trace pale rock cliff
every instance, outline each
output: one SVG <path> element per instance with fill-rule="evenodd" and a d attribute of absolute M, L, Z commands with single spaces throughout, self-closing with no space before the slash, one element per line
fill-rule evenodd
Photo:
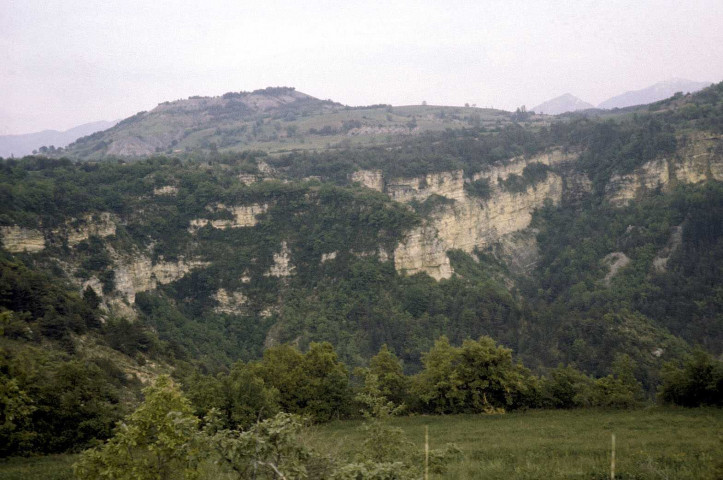
<path fill-rule="evenodd" d="M 384 190 L 384 178 L 381 170 L 359 170 L 351 174 L 350 178 L 352 182 L 357 182 L 366 187 L 381 192 Z"/>
<path fill-rule="evenodd" d="M 498 241 L 490 246 L 490 250 L 494 257 L 503 262 L 513 274 L 520 275 L 530 275 L 539 262 L 540 254 L 537 238 L 538 230 L 529 228 L 524 230 L 507 234 L 499 238 Z"/>
<path fill-rule="evenodd" d="M 322 264 L 335 259 L 336 258 L 338 253 L 337 251 L 332 251 L 334 252 L 324 253 L 321 256 L 321 262 Z"/>
<path fill-rule="evenodd" d="M 611 204 L 617 206 L 623 206 L 644 193 L 658 188 L 669 189 L 677 183 L 697 183 L 708 180 L 714 180 L 723 181 L 723 137 L 716 135 L 699 133 L 688 137 L 681 137 L 678 142 L 680 146 L 675 154 L 669 159 L 658 159 L 648 162 L 631 173 L 623 175 L 616 174 L 611 177 L 605 189 L 606 197 Z"/>
<path fill-rule="evenodd" d="M 673 253 L 681 246 L 683 229 L 682 225 L 671 228 L 673 229 L 665 247 L 660 250 L 652 262 L 652 270 L 657 273 L 663 273 L 667 271 L 667 265 Z"/>
<path fill-rule="evenodd" d="M 422 201 L 434 194 L 453 200 L 451 204 L 443 205 L 426 219 L 423 225 L 411 231 L 397 247 L 394 253 L 395 269 L 411 274 L 424 271 L 436 279 L 449 278 L 453 272 L 447 254 L 447 250 L 458 249 L 471 254 L 475 249 L 491 245 L 507 235 L 528 228 L 534 210 L 543 206 L 546 200 L 556 204 L 562 200 L 563 182 L 559 175 L 548 171 L 546 179 L 528 187 L 523 193 L 510 192 L 500 187 L 498 183 L 513 174 L 520 175 L 528 164 L 539 163 L 551 166 L 573 161 L 576 155 L 554 150 L 531 158 L 515 158 L 507 162 L 494 166 L 474 175 L 473 180 L 488 179 L 492 192 L 489 198 L 484 200 L 468 195 L 464 188 L 465 180 L 463 171 L 437 173 L 415 178 L 397 179 L 386 181 L 385 192 L 394 200 L 408 202 L 413 200 Z M 582 179 L 583 188 L 588 188 Z"/>
<path fill-rule="evenodd" d="M 612 280 L 622 268 L 626 267 L 632 260 L 622 252 L 612 252 L 604 257 L 602 261 L 603 265 L 608 266 L 609 270 L 605 276 L 603 281 L 606 286 L 610 286 Z"/>
<path fill-rule="evenodd" d="M 2 244 L 5 249 L 12 253 L 20 253 L 24 252 L 33 253 L 41 251 L 46 247 L 45 240 L 43 233 L 39 230 L 31 229 L 14 225 L 0 227 L 0 234 L 2 238 Z"/>
<path fill-rule="evenodd" d="M 291 263 L 291 252 L 286 242 L 282 240 L 280 252 L 273 254 L 274 263 L 270 268 L 268 272 L 264 274 L 265 276 L 282 277 L 287 277 L 291 275 L 295 268 Z"/>
<path fill-rule="evenodd" d="M 452 271 L 446 252 L 451 249 L 459 249 L 471 254 L 476 247 L 485 247 L 499 240 L 502 236 L 528 228 L 534 210 L 543 206 L 547 199 L 556 205 L 562 198 L 562 177 L 550 172 L 545 180 L 534 185 L 530 185 L 523 193 L 512 193 L 493 186 L 491 198 L 484 200 L 466 196 L 462 187 L 463 198 L 434 213 L 426 220 L 424 225 L 413 230 L 395 249 L 395 266 L 398 271 L 405 271 L 410 275 L 424 270 L 434 278 L 450 278 Z"/>
<path fill-rule="evenodd" d="M 154 195 L 159 196 L 173 196 L 177 195 L 178 191 L 178 187 L 171 185 L 168 185 L 160 187 L 155 187 L 153 191 Z"/>
<path fill-rule="evenodd" d="M 213 220 L 202 218 L 192 219 L 189 226 L 189 231 L 192 233 L 205 226 L 210 225 L 214 228 L 220 229 L 250 227 L 255 226 L 258 222 L 257 216 L 266 212 L 269 208 L 268 204 L 257 204 L 234 206 L 227 206 L 222 204 L 218 204 L 208 208 L 212 211 L 228 211 L 235 217 L 231 220 L 227 219 L 219 219 Z"/>
<path fill-rule="evenodd" d="M 391 179 L 387 181 L 384 190 L 393 200 L 400 202 L 409 202 L 413 200 L 423 201 L 435 194 L 454 200 L 463 200 L 465 196 L 464 185 L 464 172 L 460 169 L 459 171 L 449 172 L 431 173 L 421 177 L 401 178 Z"/>
<path fill-rule="evenodd" d="M 118 220 L 114 215 L 108 212 L 102 212 L 97 214 L 88 214 L 78 219 L 71 219 L 61 228 L 53 231 L 54 234 L 60 235 L 65 237 L 69 246 L 76 246 L 81 242 L 87 240 L 91 235 L 101 237 L 108 237 L 116 234 L 116 227 Z"/>
<path fill-rule="evenodd" d="M 232 314 L 236 315 L 243 314 L 247 311 L 245 307 L 248 301 L 248 297 L 241 292 L 236 291 L 234 292 L 230 292 L 225 289 L 221 288 L 214 294 L 214 298 L 217 302 L 217 306 L 213 309 L 218 313 Z"/>
<path fill-rule="evenodd" d="M 129 303 L 134 304 L 136 293 L 155 289 L 159 285 L 168 284 L 181 278 L 192 270 L 208 266 L 210 263 L 197 260 L 188 260 L 181 258 L 175 262 L 169 262 L 161 261 L 153 264 L 150 258 L 144 255 L 138 255 L 131 258 L 116 258 L 114 271 L 115 275 L 115 289 L 122 296 L 126 298 Z"/>

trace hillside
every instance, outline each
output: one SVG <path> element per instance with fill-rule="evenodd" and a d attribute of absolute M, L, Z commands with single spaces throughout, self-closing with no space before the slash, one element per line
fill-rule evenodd
<path fill-rule="evenodd" d="M 648 104 L 663 100 L 674 95 L 676 92 L 689 93 L 693 93 L 711 85 L 711 82 L 698 82 L 682 79 L 670 79 L 672 80 L 663 81 L 642 89 L 633 91 L 629 91 L 610 98 L 600 103 L 597 108 L 607 109 L 622 108 L 633 106 Z"/>
<path fill-rule="evenodd" d="M 0 157 L 22 157 L 40 149 L 42 147 L 62 148 L 82 137 L 110 128 L 118 122 L 97 121 L 85 124 L 74 127 L 65 131 L 47 130 L 40 132 L 18 135 L 6 135 L 0 136 Z"/>
<path fill-rule="evenodd" d="M 556 115 L 564 113 L 590 109 L 594 108 L 594 106 L 576 97 L 569 93 L 567 93 L 560 96 L 533 107 L 532 111 L 541 114 L 552 115 Z"/>
<path fill-rule="evenodd" d="M 695 94 L 676 96 L 636 111 L 607 118 L 570 117 L 551 124 L 516 123 L 513 116 L 492 128 L 481 124 L 404 136 L 382 145 L 347 145 L 316 152 L 213 151 L 198 156 L 156 155 L 130 162 L 114 158 L 78 162 L 41 156 L 4 160 L 0 165 L 0 249 L 1 380 L 22 394 L 17 403 L 44 433 L 37 439 L 13 438 L 18 451 L 25 441 L 40 451 L 60 451 L 104 435 L 138 393 L 139 385 L 165 371 L 193 379 L 193 374 L 227 372 L 233 362 L 258 360 L 269 347 L 290 343 L 303 350 L 332 348 L 349 367 L 364 366 L 385 343 L 402 361 L 407 374 L 423 370 L 425 355 L 443 335 L 453 344 L 486 335 L 512 349 L 516 358 L 538 374 L 565 363 L 604 380 L 622 360 L 650 397 L 659 385 L 665 362 L 678 362 L 697 346 L 721 356 L 723 340 L 723 176 L 723 82 Z M 234 109 L 265 116 L 269 111 L 341 108 L 294 92 L 275 93 L 268 107 L 250 93 Z M 167 110 L 168 118 L 189 118 L 208 109 L 204 99 L 165 105 L 99 135 L 117 139 Z M 77 409 L 96 421 L 73 439 Z M 58 403 L 55 392 L 73 386 L 69 403 Z"/>
<path fill-rule="evenodd" d="M 480 126 L 495 129 L 510 123 L 510 113 L 489 109 L 425 106 L 392 107 L 387 105 L 375 105 L 367 107 L 348 107 L 329 100 L 320 100 L 290 88 L 282 87 L 247 92 L 227 93 L 219 97 L 192 97 L 188 99 L 162 103 L 149 112 L 141 112 L 122 121 L 113 128 L 78 140 L 62 154 L 72 158 L 93 159 L 112 157 L 141 157 L 154 154 L 189 155 L 213 152 L 232 152 L 252 150 L 280 153 L 295 150 L 319 150 L 359 145 L 380 144 L 416 136 L 424 132 Z"/>

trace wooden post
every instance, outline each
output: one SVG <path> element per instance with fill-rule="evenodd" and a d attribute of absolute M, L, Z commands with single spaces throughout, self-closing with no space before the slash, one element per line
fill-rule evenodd
<path fill-rule="evenodd" d="M 428 426 L 425 426 L 425 450 L 424 473 L 424 480 L 428 480 L 429 476 L 429 463 L 428 465 L 429 457 L 429 445 L 428 430 Z"/>
<path fill-rule="evenodd" d="M 611 480 L 615 480 L 615 474 L 616 450 L 616 442 L 615 433 L 611 433 L 611 465 L 610 476 Z"/>

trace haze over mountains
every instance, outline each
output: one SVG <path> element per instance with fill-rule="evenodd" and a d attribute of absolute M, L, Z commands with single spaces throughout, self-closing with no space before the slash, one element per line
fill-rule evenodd
<path fill-rule="evenodd" d="M 0 157 L 11 157 L 9 156 L 21 157 L 29 154 L 43 146 L 64 147 L 81 137 L 113 127 L 119 121 L 99 121 L 88 123 L 74 127 L 65 131 L 49 130 L 25 134 L 0 136 Z"/>
<path fill-rule="evenodd" d="M 201 149 L 240 150 L 252 148 L 270 151 L 283 151 L 291 149 L 314 149 L 342 142 L 363 143 L 375 142 L 381 137 L 413 135 L 430 130 L 434 131 L 467 124 L 479 117 L 482 123 L 509 122 L 506 112 L 499 110 L 436 106 L 395 107 L 394 113 L 387 111 L 389 105 L 377 105 L 369 107 L 350 107 L 327 100 L 321 100 L 287 87 L 235 93 L 231 92 L 219 97 L 194 96 L 187 99 L 161 103 L 149 112 L 141 112 L 122 121 L 101 121 L 84 124 L 65 131 L 47 130 L 28 134 L 0 136 L 0 157 L 28 155 L 44 146 L 69 147 L 68 153 L 87 158 L 103 155 L 136 156 L 164 152 Z M 601 102 L 597 109 L 612 109 L 652 103 L 669 97 L 678 92 L 695 92 L 711 84 L 681 79 L 670 79 L 640 90 L 626 92 Z M 533 107 L 536 114 L 554 115 L 597 108 L 591 104 L 569 93 L 560 96 Z"/>
<path fill-rule="evenodd" d="M 700 82 L 676 78 L 660 82 L 640 90 L 629 91 L 610 98 L 600 103 L 597 108 L 606 109 L 623 108 L 638 105 L 643 105 L 659 101 L 672 96 L 677 92 L 692 93 L 711 85 L 711 82 Z M 595 108 L 595 106 L 569 93 L 560 96 L 533 107 L 533 112 L 553 115 Z"/>

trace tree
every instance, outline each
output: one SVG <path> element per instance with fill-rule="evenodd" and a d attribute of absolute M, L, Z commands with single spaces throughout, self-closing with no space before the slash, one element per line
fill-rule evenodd
<path fill-rule="evenodd" d="M 659 389 L 658 398 L 664 403 L 670 403 L 690 407 L 695 407 L 703 405 L 723 405 L 723 362 L 718 361 L 702 349 L 696 349 L 686 360 L 681 368 L 673 363 L 665 363 L 662 374 L 662 384 Z"/>
<path fill-rule="evenodd" d="M 375 374 L 378 380 L 380 393 L 386 398 L 397 405 L 401 405 L 407 400 L 409 384 L 408 378 L 404 375 L 401 361 L 385 344 L 379 349 L 379 353 L 370 359 L 369 373 Z"/>
<path fill-rule="evenodd" d="M 178 386 L 167 376 L 163 375 L 157 378 L 154 384 L 143 390 L 145 399 L 141 405 L 122 422 L 117 425 L 113 437 L 100 447 L 85 451 L 74 467 L 75 476 L 80 479 L 149 480 L 167 480 L 179 478 L 189 478 L 194 476 L 194 463 L 198 457 L 197 433 L 199 420 L 193 415 L 189 401 L 182 394 Z"/>
<path fill-rule="evenodd" d="M 529 371 L 520 364 L 513 364 L 511 350 L 498 345 L 489 337 L 482 337 L 476 341 L 468 339 L 464 341 L 461 347 L 452 347 L 446 337 L 441 337 L 430 351 L 423 356 L 424 369 L 414 380 L 414 389 L 426 409 L 438 413 L 482 412 L 491 413 L 503 412 L 507 409 L 529 406 L 536 393 L 536 385 Z"/>
<path fill-rule="evenodd" d="M 273 417 L 257 423 L 244 431 L 223 429 L 209 435 L 209 443 L 224 465 L 239 476 L 237 478 L 258 480 L 267 479 L 307 479 L 307 464 L 313 456 L 299 438 L 303 425 L 301 417 L 285 413 L 279 413 Z M 208 432 L 213 428 L 210 420 Z"/>

